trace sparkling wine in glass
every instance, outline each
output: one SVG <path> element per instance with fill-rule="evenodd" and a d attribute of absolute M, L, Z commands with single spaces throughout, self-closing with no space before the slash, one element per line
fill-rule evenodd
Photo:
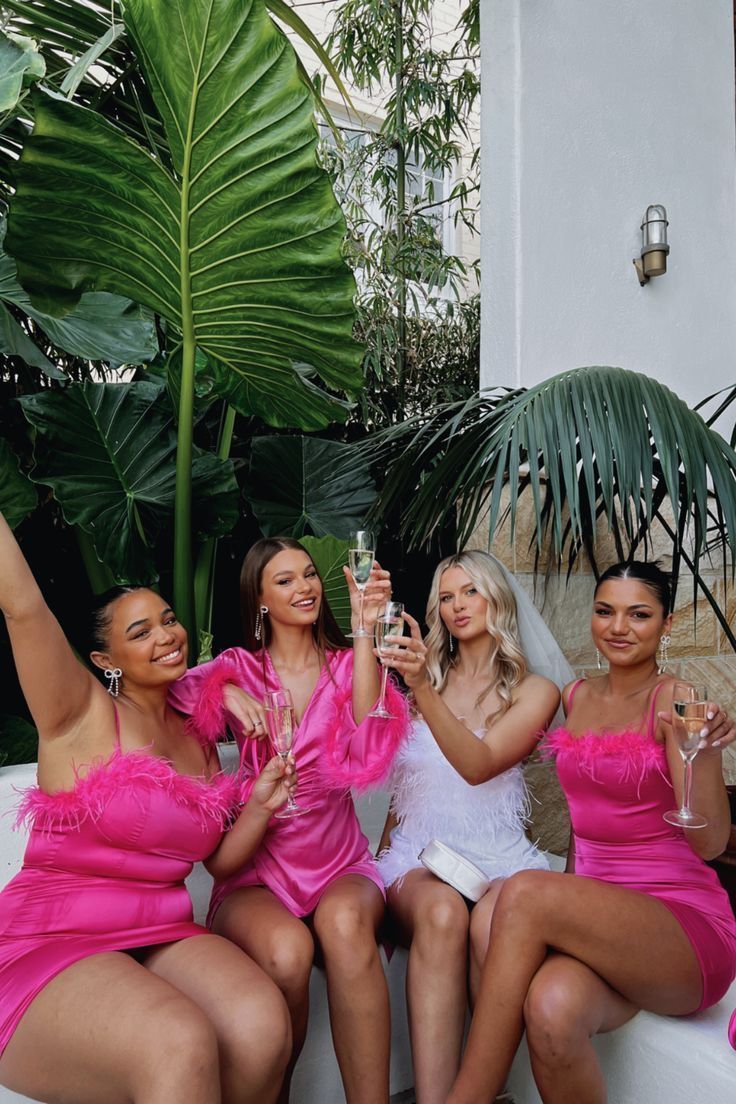
<path fill-rule="evenodd" d="M 296 728 L 293 702 L 290 690 L 280 690 L 266 693 L 264 700 L 270 739 L 274 751 L 286 762 L 292 747 Z M 276 818 L 283 819 L 299 815 L 307 810 L 297 804 L 290 791 L 286 804 L 274 814 Z"/>
<path fill-rule="evenodd" d="M 701 684 L 679 681 L 674 684 L 672 705 L 673 729 L 680 753 L 684 761 L 684 784 L 682 805 L 680 809 L 666 812 L 663 817 L 668 823 L 685 828 L 697 828 L 706 826 L 708 821 L 701 815 L 690 810 L 690 799 L 692 775 L 692 763 L 698 752 L 701 738 L 700 734 L 707 720 L 708 697 L 706 687 Z"/>
<path fill-rule="evenodd" d="M 375 557 L 375 539 L 373 533 L 367 530 L 356 530 L 351 533 L 349 551 L 349 568 L 360 594 L 360 603 L 359 626 L 355 631 L 348 635 L 353 638 L 364 637 L 373 635 L 364 628 L 363 617 L 364 593 L 369 580 Z"/>
<path fill-rule="evenodd" d="M 400 602 L 387 602 L 386 606 L 376 622 L 375 631 L 376 645 L 380 655 L 389 657 L 392 653 L 391 648 L 403 634 L 405 623 L 402 616 L 404 607 Z M 379 701 L 376 707 L 368 716 L 391 719 L 394 715 L 386 709 L 385 698 L 388 669 L 385 665 L 382 669 L 381 689 Z"/>

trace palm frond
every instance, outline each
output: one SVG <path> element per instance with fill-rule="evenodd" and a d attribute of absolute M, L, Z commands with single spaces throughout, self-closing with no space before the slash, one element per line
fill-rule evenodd
<path fill-rule="evenodd" d="M 695 568 L 713 540 L 736 548 L 736 454 L 730 444 L 669 388 L 646 376 L 618 368 L 601 366 L 569 370 L 522 391 L 492 390 L 385 431 L 365 447 L 373 459 L 382 458 L 388 473 L 375 510 L 380 515 L 407 501 L 401 527 L 412 548 L 427 544 L 434 532 L 452 518 L 457 521 L 459 544 L 465 544 L 486 512 L 491 539 L 501 519 L 502 489 L 508 485 L 510 534 L 513 540 L 519 497 L 530 486 L 533 503 L 534 536 L 538 550 L 550 543 L 559 562 L 566 548 L 574 557 L 582 547 L 594 551 L 596 520 L 603 514 L 623 556 L 647 541 L 650 524 L 668 499 L 676 521 L 671 533 L 677 555 L 685 551 Z"/>

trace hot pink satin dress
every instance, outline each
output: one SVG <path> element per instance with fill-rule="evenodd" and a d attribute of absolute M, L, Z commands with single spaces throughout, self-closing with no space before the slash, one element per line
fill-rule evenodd
<path fill-rule="evenodd" d="M 221 902 L 236 888 L 259 885 L 268 887 L 292 914 L 302 917 L 314 911 L 326 887 L 345 874 L 358 874 L 370 879 L 385 896 L 383 883 L 356 815 L 349 789 L 367 789 L 387 779 L 394 757 L 409 729 L 408 707 L 403 696 L 389 683 L 386 701 L 394 720 L 367 717 L 357 726 L 352 715 L 352 649 L 327 652 L 326 660 L 292 744 L 298 775 L 297 803 L 308 811 L 295 818 L 272 818 L 256 855 L 234 875 L 215 884 L 210 909 L 210 922 Z M 213 741 L 225 734 L 228 719 L 222 704 L 223 686 L 233 682 L 261 702 L 266 691 L 281 688 L 267 650 L 254 654 L 236 647 L 223 652 L 216 660 L 193 669 L 173 685 L 169 700 L 178 711 L 190 715 L 192 726 L 201 739 Z M 241 763 L 248 777 L 243 789 L 243 796 L 272 753 L 266 740 L 244 740 L 234 719 L 231 728 L 241 747 Z"/>
<path fill-rule="evenodd" d="M 193 921 L 192 906 L 184 881 L 194 863 L 213 852 L 238 800 L 236 779 L 220 774 L 210 781 L 179 775 L 168 762 L 143 751 L 122 751 L 116 734 L 116 748 L 108 760 L 93 763 L 70 790 L 49 795 L 35 786 L 24 793 L 17 820 L 31 828 L 22 868 L 0 894 L 0 1052 L 4 1050 L 26 1009 L 48 982 L 68 966 L 92 954 L 158 945 L 207 932 Z"/>
<path fill-rule="evenodd" d="M 664 745 L 654 738 L 656 690 L 644 731 L 604 732 L 575 736 L 562 726 L 545 737 L 546 754 L 555 757 L 559 780 L 568 800 L 575 841 L 575 873 L 644 892 L 659 899 L 677 919 L 692 945 L 700 965 L 703 984 L 701 1010 L 719 1002 L 736 976 L 736 922 L 727 895 L 713 870 L 690 849 L 682 830 L 665 822 L 662 814 L 676 806 Z M 578 682 L 569 696 L 568 710 L 571 706 Z"/>

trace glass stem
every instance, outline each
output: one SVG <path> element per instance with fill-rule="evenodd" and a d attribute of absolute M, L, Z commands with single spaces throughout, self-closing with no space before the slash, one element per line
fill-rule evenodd
<path fill-rule="evenodd" d="M 381 686 L 379 707 L 380 711 L 385 709 L 385 697 L 388 672 L 388 668 L 384 665 L 382 669 Z"/>
<path fill-rule="evenodd" d="M 691 816 L 690 801 L 692 778 L 692 759 L 685 759 L 684 773 L 683 802 L 681 814 Z"/>
<path fill-rule="evenodd" d="M 362 636 L 365 632 L 364 627 L 363 617 L 364 599 L 364 590 L 362 587 L 359 592 L 360 593 L 359 616 L 359 627 L 358 631 Z"/>

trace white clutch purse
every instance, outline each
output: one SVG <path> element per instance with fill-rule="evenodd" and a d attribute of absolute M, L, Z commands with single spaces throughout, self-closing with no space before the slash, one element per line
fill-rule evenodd
<path fill-rule="evenodd" d="M 437 877 L 451 886 L 467 899 L 476 902 L 484 895 L 491 882 L 477 866 L 445 844 L 438 840 L 432 840 L 420 853 L 418 857 L 424 866 Z"/>

